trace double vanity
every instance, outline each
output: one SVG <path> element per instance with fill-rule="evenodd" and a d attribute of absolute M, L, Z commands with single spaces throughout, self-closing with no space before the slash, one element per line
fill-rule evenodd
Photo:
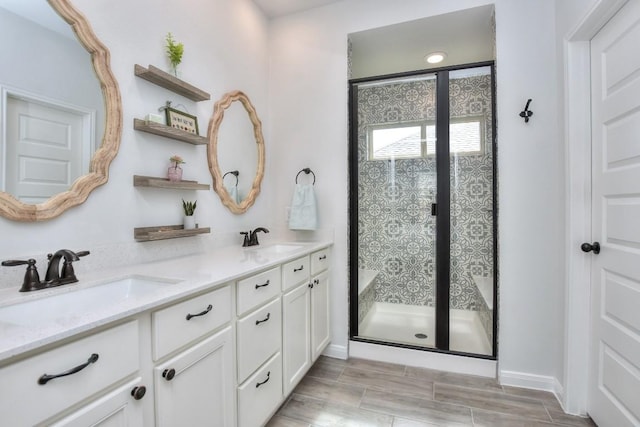
<path fill-rule="evenodd" d="M 329 273 L 331 241 L 308 243 L 294 242 L 244 248 L 230 247 L 191 256 L 122 268 L 107 277 L 105 272 L 88 273 L 76 266 L 80 282 L 49 290 L 19 293 L 17 287 L 0 292 L 0 378 L 7 387 L 0 387 L 0 410 L 7 425 L 85 426 L 100 423 L 137 426 L 173 426 L 178 425 L 255 427 L 265 424 L 329 343 Z"/>

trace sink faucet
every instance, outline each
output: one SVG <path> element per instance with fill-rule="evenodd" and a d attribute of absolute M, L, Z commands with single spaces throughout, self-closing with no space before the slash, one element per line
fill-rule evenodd
<path fill-rule="evenodd" d="M 65 284 L 77 282 L 78 280 L 75 275 L 72 262 L 77 261 L 83 256 L 89 255 L 90 251 L 81 251 L 76 253 L 66 249 L 62 249 L 53 254 L 48 254 L 49 263 L 44 281 L 40 281 L 39 275 L 35 266 L 36 262 L 34 259 L 24 260 L 8 260 L 1 263 L 2 266 L 10 266 L 27 265 L 27 269 L 20 292 L 25 292 L 49 288 Z M 60 262 L 64 257 L 64 262 L 60 268 Z"/>
<path fill-rule="evenodd" d="M 240 234 L 244 235 L 243 247 L 254 246 L 259 245 L 259 243 L 257 233 L 260 232 L 269 233 L 269 230 L 263 227 L 258 227 L 252 231 L 246 232 L 240 232 Z"/>
<path fill-rule="evenodd" d="M 249 233 L 249 246 L 254 246 L 259 244 L 257 233 L 260 232 L 269 233 L 269 230 L 263 227 L 260 227 L 255 229 Z"/>
<path fill-rule="evenodd" d="M 79 260 L 79 256 L 83 256 L 66 249 L 62 249 L 52 254 L 48 254 L 47 257 L 49 262 L 45 278 L 45 282 L 50 282 L 63 280 L 67 283 L 76 282 L 77 280 L 73 269 L 72 262 Z M 65 259 L 62 268 L 60 268 L 60 262 L 63 257 Z"/>

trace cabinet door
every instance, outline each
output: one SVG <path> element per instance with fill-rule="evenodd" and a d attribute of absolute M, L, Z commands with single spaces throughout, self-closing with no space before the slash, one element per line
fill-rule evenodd
<path fill-rule="evenodd" d="M 156 426 L 235 426 L 235 397 L 234 388 L 232 338 L 231 326 L 197 344 L 170 360 L 154 368 L 156 415 Z"/>
<path fill-rule="evenodd" d="M 328 272 L 326 271 L 313 278 L 311 292 L 311 350 L 312 362 L 314 362 L 320 355 L 329 342 L 330 327 L 329 312 L 329 287 Z"/>
<path fill-rule="evenodd" d="M 67 417 L 50 425 L 53 427 L 84 427 L 88 426 L 111 427 L 122 427 L 143 426 L 143 406 L 144 399 L 152 399 L 151 392 L 148 396 L 140 392 L 141 382 L 141 377 L 103 396 Z M 133 390 L 136 390 L 137 399 L 133 397 Z"/>
<path fill-rule="evenodd" d="M 289 394 L 311 366 L 310 317 L 310 285 L 305 283 L 283 296 L 283 352 L 284 388 L 285 395 Z"/>

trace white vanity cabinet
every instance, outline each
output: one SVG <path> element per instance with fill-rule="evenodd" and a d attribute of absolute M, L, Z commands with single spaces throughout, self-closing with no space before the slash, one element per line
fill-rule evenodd
<path fill-rule="evenodd" d="M 77 415 L 83 419 L 90 419 L 114 405 L 114 399 L 119 401 L 120 412 L 118 416 L 127 419 L 133 426 L 138 418 L 142 401 L 137 402 L 131 394 L 130 386 L 135 387 L 138 381 L 128 384 L 117 391 L 117 397 L 109 396 L 106 390 L 121 381 L 138 373 L 140 367 L 138 322 L 134 320 L 74 341 L 6 366 L 0 369 L 0 377 L 2 381 L 0 388 L 0 410 L 3 425 L 11 426 L 32 425 L 51 419 L 92 396 L 98 397 L 84 409 L 79 409 Z M 67 425 L 78 425 L 68 420 Z M 68 374 L 54 378 L 48 378 L 61 374 Z"/>
<path fill-rule="evenodd" d="M 154 360 L 170 358 L 157 364 L 153 369 L 153 385 L 155 397 L 155 426 L 163 426 L 192 425 L 235 426 L 234 371 L 233 335 L 231 323 L 232 315 L 231 284 L 215 290 L 189 299 L 152 313 L 153 347 Z M 223 328 L 211 336 L 211 332 L 216 331 Z"/>
<path fill-rule="evenodd" d="M 265 425 L 329 343 L 329 249 L 322 249 L 310 254 L 267 264 L 262 271 L 256 269 L 242 277 L 240 268 L 233 275 L 235 281 L 208 285 L 198 283 L 199 290 L 159 302 L 143 311 L 117 318 L 76 336 L 70 336 L 59 342 L 0 363 L 0 426 L 49 425 L 60 427 L 109 426 L 182 426 L 255 427 Z"/>
<path fill-rule="evenodd" d="M 304 260 L 299 260 L 286 264 L 299 269 L 301 265 L 311 266 L 304 277 L 298 276 L 297 283 L 289 285 L 283 297 L 283 380 L 285 396 L 289 394 L 319 356 L 329 342 L 329 282 L 327 269 L 330 261 L 328 248 L 306 256 Z M 288 274 L 283 270 L 283 276 Z"/>

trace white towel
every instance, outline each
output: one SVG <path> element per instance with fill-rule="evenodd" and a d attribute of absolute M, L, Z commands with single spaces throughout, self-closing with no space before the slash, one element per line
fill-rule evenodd
<path fill-rule="evenodd" d="M 237 204 L 239 203 L 237 185 L 235 184 L 225 184 L 225 188 L 229 195 L 231 199 L 232 200 Z"/>
<path fill-rule="evenodd" d="M 314 188 L 312 184 L 296 184 L 290 209 L 289 224 L 289 228 L 292 230 L 317 230 L 317 214 L 316 201 L 314 192 Z"/>

